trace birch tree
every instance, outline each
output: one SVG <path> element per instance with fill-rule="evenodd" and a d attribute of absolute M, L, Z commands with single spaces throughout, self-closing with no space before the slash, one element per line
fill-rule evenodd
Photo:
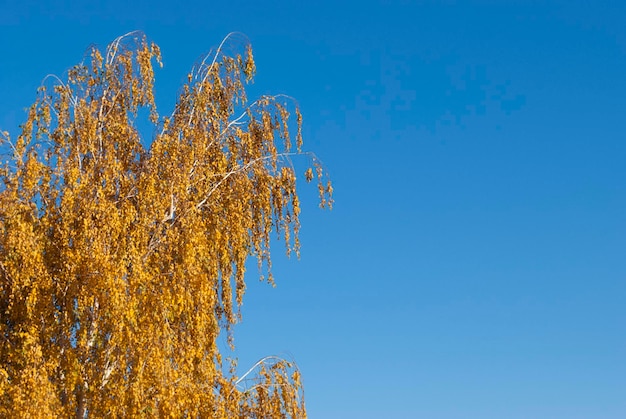
<path fill-rule="evenodd" d="M 160 63 L 160 49 L 140 33 L 130 33 L 113 41 L 103 53 L 93 47 L 85 60 L 68 71 L 66 79 L 48 77 L 42 85 L 16 140 L 1 134 L 8 157 L 0 172 L 0 417 L 305 417 L 300 374 L 293 364 L 271 358 L 257 364 L 252 385 L 242 386 L 251 376 L 236 377 L 218 349 L 218 335 L 227 335 L 232 346 L 232 327 L 240 318 L 239 310 L 246 290 L 245 273 L 247 259 L 255 258 L 266 281 L 272 282 L 270 244 L 276 234 L 289 252 L 297 253 L 300 205 L 296 191 L 296 175 L 291 156 L 302 153 L 301 115 L 293 100 L 279 95 L 248 102 L 244 86 L 254 77 L 255 65 L 249 43 L 240 44 L 240 53 L 224 53 L 232 35 L 194 67 L 180 91 L 173 113 L 159 117 L 154 98 L 154 63 Z M 315 156 L 308 154 L 310 165 L 303 178 L 317 182 L 321 207 L 331 206 L 332 188 Z M 138 121 L 146 113 L 154 133 L 152 138 L 143 138 Z"/>

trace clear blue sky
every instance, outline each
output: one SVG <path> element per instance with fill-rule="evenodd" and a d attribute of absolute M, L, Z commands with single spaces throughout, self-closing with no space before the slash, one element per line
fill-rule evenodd
<path fill-rule="evenodd" d="M 252 2 L 0 1 L 0 6 L 0 128 L 15 134 L 42 78 L 49 73 L 61 74 L 80 60 L 91 43 L 104 47 L 117 36 L 138 28 L 161 46 L 165 67 L 157 72 L 157 101 L 165 110 L 172 108 L 176 90 L 194 61 L 232 31 L 245 32 L 253 43 L 258 71 L 253 93 L 286 93 L 298 99 L 304 115 L 305 148 L 314 151 L 327 166 L 334 181 L 336 205 L 331 213 L 317 210 L 313 188 L 301 187 L 304 202 L 301 261 L 285 259 L 281 247 L 275 247 L 277 288 L 258 283 L 252 268 L 241 323 L 234 332 L 242 370 L 264 355 L 292 355 L 302 370 L 310 418 L 626 418 L 626 24 L 626 3 L 581 1 L 385 2 Z"/>

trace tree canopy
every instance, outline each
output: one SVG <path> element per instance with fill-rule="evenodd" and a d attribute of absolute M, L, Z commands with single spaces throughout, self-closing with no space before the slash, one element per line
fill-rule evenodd
<path fill-rule="evenodd" d="M 180 90 L 172 115 L 160 117 L 154 99 L 154 63 L 160 63 L 160 49 L 140 33 L 130 33 L 113 41 L 102 54 L 95 46 L 82 63 L 69 70 L 65 80 L 50 76 L 42 85 L 15 142 L 5 132 L 1 136 L 9 155 L 0 175 L 0 415 L 32 417 L 128 417 L 145 416 L 200 417 L 304 417 L 305 409 L 298 369 L 282 360 L 260 364 L 255 384 L 244 388 L 218 350 L 219 333 L 231 335 L 246 288 L 245 277 L 246 260 L 255 257 L 266 280 L 272 283 L 270 244 L 275 233 L 284 241 L 288 252 L 298 253 L 299 204 L 291 155 L 302 154 L 301 115 L 294 101 L 284 96 L 262 97 L 251 103 L 246 99 L 245 84 L 253 79 L 255 65 L 249 43 L 241 44 L 241 53 L 224 54 L 225 41 L 196 65 Z M 331 206 L 332 188 L 315 156 L 309 155 L 310 167 L 304 172 L 306 181 L 317 180 L 321 207 Z M 155 134 L 149 142 L 143 138 L 137 122 L 146 113 Z"/>

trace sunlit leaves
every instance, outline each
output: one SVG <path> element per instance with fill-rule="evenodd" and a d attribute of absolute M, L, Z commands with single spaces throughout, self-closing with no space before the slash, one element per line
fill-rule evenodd
<path fill-rule="evenodd" d="M 301 114 L 291 99 L 282 96 L 261 98 L 248 105 L 244 88 L 256 71 L 250 46 L 246 44 L 242 54 L 224 55 L 225 44 L 197 65 L 181 90 L 173 114 L 159 119 L 154 100 L 154 62 L 160 63 L 160 50 L 140 34 L 131 33 L 114 41 L 103 54 L 94 47 L 86 61 L 69 70 L 67 80 L 47 77 L 15 143 L 4 132 L 0 137 L 12 156 L 0 175 L 0 415 L 86 416 L 265 417 L 303 417 L 304 411 L 299 375 L 280 362 L 259 370 L 259 387 L 245 391 L 236 386 L 236 378 L 224 370 L 216 341 L 221 332 L 231 338 L 245 291 L 245 268 L 248 257 L 255 257 L 271 283 L 270 243 L 274 233 L 284 240 L 288 252 L 297 251 L 300 207 L 291 156 L 301 152 Z M 319 162 L 311 155 L 312 167 L 305 172 L 307 182 L 317 177 L 322 207 L 331 204 L 332 189 Z M 144 139 L 135 121 L 146 107 L 155 132 L 153 142 Z M 290 132 L 296 124 L 295 151 Z"/>

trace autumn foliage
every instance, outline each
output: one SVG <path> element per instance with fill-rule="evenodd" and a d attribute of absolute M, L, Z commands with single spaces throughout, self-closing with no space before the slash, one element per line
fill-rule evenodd
<path fill-rule="evenodd" d="M 220 354 L 217 343 L 220 333 L 230 337 L 246 287 L 244 279 L 246 261 L 253 256 L 271 283 L 270 242 L 276 232 L 289 251 L 297 252 L 300 206 L 296 192 L 296 175 L 290 156 L 301 153 L 301 116 L 296 106 L 287 97 L 263 97 L 247 103 L 244 86 L 254 76 L 255 66 L 250 45 L 243 44 L 241 54 L 224 54 L 224 44 L 194 67 L 180 93 L 172 115 L 159 117 L 153 95 L 153 64 L 160 61 L 160 51 L 141 34 L 133 33 L 113 41 L 103 54 L 94 47 L 85 61 L 69 70 L 66 80 L 49 77 L 42 86 L 17 139 L 12 141 L 6 133 L 1 136 L 10 156 L 0 175 L 0 416 L 37 417 L 305 417 L 299 371 L 286 361 L 269 359 L 258 365 L 253 384 L 244 387 Z M 317 179 L 322 207 L 330 205 L 332 189 L 317 161 L 309 154 L 310 169 L 305 172 L 306 180 Z M 144 113 L 154 129 L 153 138 L 143 138 L 137 125 Z"/>

